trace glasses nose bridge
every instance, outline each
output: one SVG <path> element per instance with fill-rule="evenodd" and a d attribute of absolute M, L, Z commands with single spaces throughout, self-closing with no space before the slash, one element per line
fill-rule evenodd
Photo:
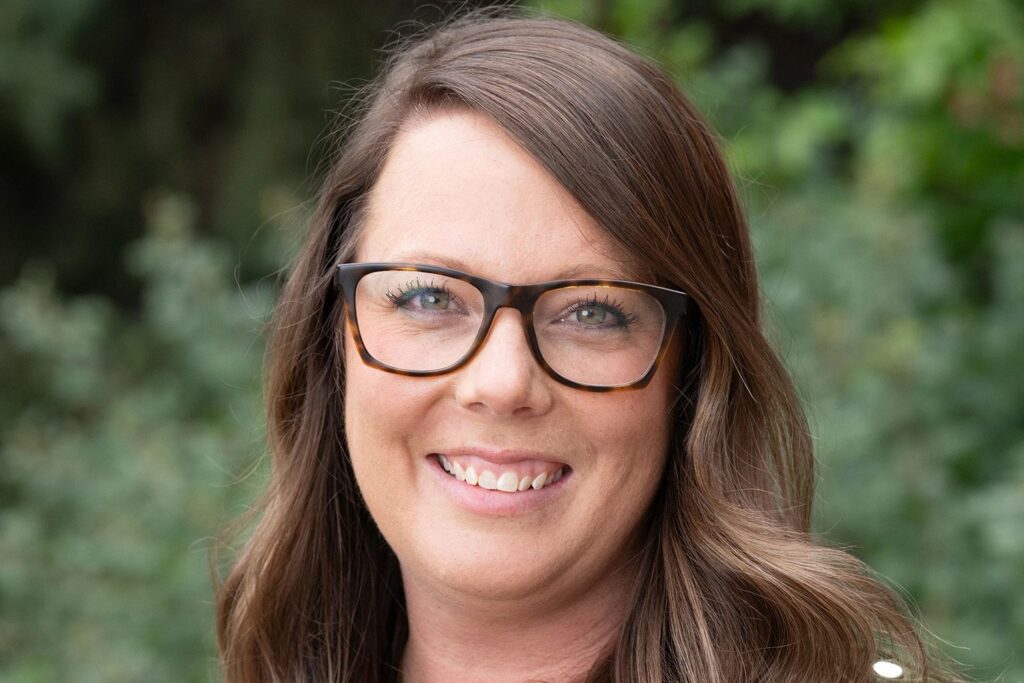
<path fill-rule="evenodd" d="M 530 285 L 514 285 L 490 281 L 476 283 L 483 293 L 488 317 L 491 323 L 500 308 L 512 308 L 518 310 L 522 315 L 524 322 L 529 322 L 532 318 L 532 308 L 539 295 L 538 287 Z"/>
<path fill-rule="evenodd" d="M 484 329 L 480 330 L 477 352 L 490 335 L 498 311 L 502 308 L 511 308 L 519 311 L 522 319 L 522 330 L 532 354 L 541 365 L 545 364 L 536 345 L 535 334 L 533 328 L 533 306 L 540 294 L 539 288 L 534 285 L 513 285 L 490 281 L 478 282 L 478 286 L 484 294 L 485 304 L 485 312 Z"/>

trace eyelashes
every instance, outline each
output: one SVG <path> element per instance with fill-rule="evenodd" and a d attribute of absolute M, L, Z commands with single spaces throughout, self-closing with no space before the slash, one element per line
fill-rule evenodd
<path fill-rule="evenodd" d="M 384 294 L 394 307 L 403 307 L 417 295 L 425 293 L 436 292 L 442 294 L 450 300 L 462 303 L 461 299 L 456 295 L 444 284 L 438 286 L 433 284 L 433 281 L 428 285 L 421 284 L 419 278 L 403 285 L 399 285 L 397 294 L 389 290 Z"/>
<path fill-rule="evenodd" d="M 564 311 L 564 315 L 571 315 L 579 311 L 589 308 L 597 308 L 609 312 L 613 316 L 620 327 L 628 327 L 632 325 L 637 321 L 638 317 L 625 311 L 623 307 L 624 303 L 619 301 L 613 302 L 609 301 L 609 297 L 606 295 L 604 301 L 599 301 L 596 294 L 586 299 L 581 299 L 569 305 Z M 559 317 L 564 316 L 560 312 Z"/>
<path fill-rule="evenodd" d="M 580 311 L 592 309 L 602 312 L 602 316 L 596 319 L 603 321 L 605 315 L 610 315 L 614 324 L 610 325 L 594 325 L 578 321 L 581 327 L 597 330 L 628 329 L 638 321 L 639 317 L 626 310 L 625 303 L 606 294 L 602 299 L 595 293 L 587 297 L 580 298 L 565 305 L 552 317 L 552 322 L 561 322 Z M 465 302 L 447 286 L 445 282 L 437 283 L 432 279 L 427 283 L 423 283 L 418 277 L 385 292 L 385 296 L 395 309 L 405 309 L 418 296 L 430 294 L 442 297 L 442 303 L 449 304 L 442 309 L 420 308 L 416 310 L 428 313 L 453 313 L 457 311 L 448 307 L 452 304 L 456 305 L 459 312 L 466 312 Z"/>

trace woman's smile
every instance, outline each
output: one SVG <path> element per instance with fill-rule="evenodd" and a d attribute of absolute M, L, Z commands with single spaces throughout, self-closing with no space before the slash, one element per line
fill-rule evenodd
<path fill-rule="evenodd" d="M 552 503 L 568 486 L 573 472 L 568 465 L 548 460 L 542 460 L 511 452 L 502 452 L 500 458 L 492 451 L 478 448 L 477 452 L 487 453 L 490 457 L 463 451 L 451 453 L 433 453 L 425 459 L 425 464 L 436 476 L 437 482 L 454 503 L 473 513 L 498 516 L 525 514 Z"/>
<path fill-rule="evenodd" d="M 519 451 L 481 448 L 466 448 L 446 449 L 433 455 L 445 471 L 460 481 L 486 489 L 507 492 L 525 491 L 530 488 L 538 490 L 562 477 L 570 469 L 566 464 L 537 454 Z"/>

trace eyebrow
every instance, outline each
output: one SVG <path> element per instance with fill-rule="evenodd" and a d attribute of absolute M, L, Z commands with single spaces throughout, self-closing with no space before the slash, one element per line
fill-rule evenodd
<path fill-rule="evenodd" d="M 594 264 L 582 263 L 562 271 L 546 280 L 558 280 L 574 278 L 583 273 L 593 273 L 592 277 L 599 279 L 634 280 L 639 279 L 636 275 L 625 270 L 620 266 L 599 266 Z M 437 265 L 450 268 L 472 274 L 475 270 L 456 257 L 431 255 L 423 252 L 402 252 L 390 258 L 396 262 L 403 262 L 418 263 L 426 265 Z"/>

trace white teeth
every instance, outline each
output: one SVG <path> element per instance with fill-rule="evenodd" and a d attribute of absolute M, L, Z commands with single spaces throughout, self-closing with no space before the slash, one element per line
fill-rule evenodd
<path fill-rule="evenodd" d="M 498 490 L 506 492 L 515 492 L 518 488 L 518 480 L 515 474 L 511 472 L 504 472 L 497 482 L 497 486 Z"/>
<path fill-rule="evenodd" d="M 453 463 L 454 474 L 459 481 L 466 481 L 466 471 L 460 466 L 458 462 Z"/>
<path fill-rule="evenodd" d="M 463 467 L 457 462 L 451 460 L 442 454 L 437 454 L 438 461 L 442 468 L 458 480 L 471 485 L 476 485 L 488 490 L 497 490 L 509 493 L 526 490 L 530 488 L 537 490 L 561 480 L 565 472 L 565 467 L 560 467 L 557 471 L 541 473 L 532 479 L 528 474 L 517 480 L 515 472 L 508 471 L 501 473 L 500 478 L 488 470 L 483 470 L 478 473 L 472 466 Z"/>

